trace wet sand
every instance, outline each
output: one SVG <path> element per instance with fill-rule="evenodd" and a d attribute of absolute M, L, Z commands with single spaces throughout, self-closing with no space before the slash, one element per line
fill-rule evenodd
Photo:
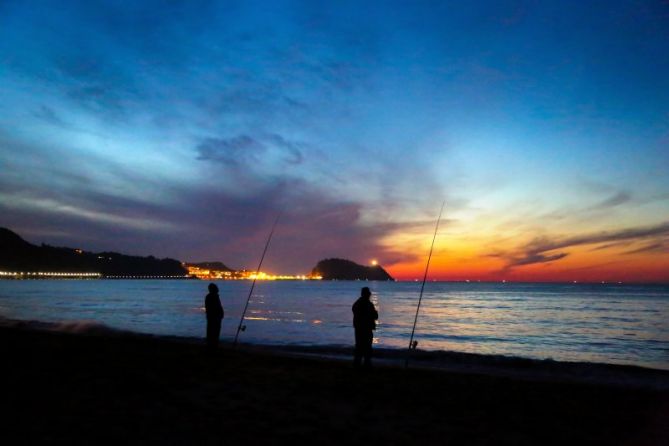
<path fill-rule="evenodd" d="M 188 340 L 113 333 L 74 334 L 15 327 L 0 327 L 0 356 L 3 360 L 2 401 L 4 412 L 1 438 L 8 444 L 275 444 L 307 442 L 321 444 L 499 444 L 531 445 L 554 444 L 669 445 L 669 392 L 663 385 L 668 373 L 626 367 L 570 365 L 488 359 L 450 355 L 435 369 L 420 358 L 410 371 L 396 366 L 398 358 L 382 357 L 371 372 L 355 372 L 349 363 L 309 351 L 244 346 L 235 350 L 224 344 L 214 356 L 206 355 L 203 345 Z"/>

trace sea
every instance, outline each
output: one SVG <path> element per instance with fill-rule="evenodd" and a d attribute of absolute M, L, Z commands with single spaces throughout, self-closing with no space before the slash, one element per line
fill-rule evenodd
<path fill-rule="evenodd" d="M 595 284 L 477 283 L 427 282 L 415 332 L 419 350 L 437 350 L 563 361 L 622 364 L 669 370 L 669 285 Z M 205 331 L 204 299 L 208 282 L 195 280 L 0 280 L 0 317 L 11 320 L 38 321 L 75 327 L 102 325 L 114 329 L 159 335 L 203 338 Z M 243 343 L 289 346 L 350 347 L 353 342 L 351 306 L 364 286 L 371 287 L 380 318 L 374 341 L 376 347 L 407 349 L 422 284 L 413 282 L 316 281 L 258 281 L 251 297 L 239 341 Z M 224 341 L 233 341 L 251 286 L 251 281 L 217 281 L 225 313 L 221 336 Z"/>

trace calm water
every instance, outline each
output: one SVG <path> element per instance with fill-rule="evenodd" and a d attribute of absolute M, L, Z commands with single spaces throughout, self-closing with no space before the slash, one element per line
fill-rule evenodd
<path fill-rule="evenodd" d="M 669 369 L 669 286 L 442 283 L 427 283 L 417 329 L 419 348 L 561 360 L 630 364 Z M 112 327 L 146 333 L 201 337 L 204 331 L 203 302 L 207 283 L 199 281 L 0 281 L 0 317 L 51 322 L 76 321 L 96 321 Z M 247 330 L 240 335 L 242 342 L 272 344 L 320 345 L 352 345 L 351 306 L 364 282 L 298 282 L 258 282 L 247 315 Z M 370 282 L 381 317 L 375 341 L 379 347 L 405 348 L 408 342 L 420 284 Z M 221 337 L 232 341 L 251 282 L 218 282 L 226 314 Z"/>

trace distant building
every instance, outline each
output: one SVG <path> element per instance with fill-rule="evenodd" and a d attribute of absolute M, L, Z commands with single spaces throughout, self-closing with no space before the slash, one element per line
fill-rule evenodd
<path fill-rule="evenodd" d="M 274 275 L 263 272 L 256 273 L 255 271 L 243 270 L 233 271 L 235 270 L 209 268 L 192 264 L 184 264 L 184 267 L 188 269 L 188 274 L 202 280 L 286 280 L 319 280 L 322 278 L 317 275 Z"/>

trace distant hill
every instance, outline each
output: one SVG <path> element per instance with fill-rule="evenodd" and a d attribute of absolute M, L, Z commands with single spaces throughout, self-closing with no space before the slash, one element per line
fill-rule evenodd
<path fill-rule="evenodd" d="M 230 268 L 223 263 L 218 261 L 213 262 L 207 262 L 191 263 L 187 263 L 187 266 L 191 266 L 206 269 L 218 271 L 224 271 L 233 272 L 234 270 Z"/>
<path fill-rule="evenodd" d="M 124 275 L 149 275 L 153 276 L 168 275 L 184 275 L 188 273 L 177 259 L 158 259 L 152 256 L 145 257 L 125 255 L 113 252 L 92 253 L 73 248 L 59 247 L 54 247 L 46 245 L 37 246 L 31 244 L 9 229 L 0 228 L 0 270 L 11 271 L 52 272 L 93 272 L 100 273 L 105 276 Z"/>
<path fill-rule="evenodd" d="M 352 261 L 344 259 L 333 258 L 319 261 L 316 266 L 312 269 L 312 275 L 318 275 L 322 276 L 324 280 L 364 280 L 393 281 L 396 280 L 391 276 L 380 266 L 366 266 L 360 265 Z"/>

